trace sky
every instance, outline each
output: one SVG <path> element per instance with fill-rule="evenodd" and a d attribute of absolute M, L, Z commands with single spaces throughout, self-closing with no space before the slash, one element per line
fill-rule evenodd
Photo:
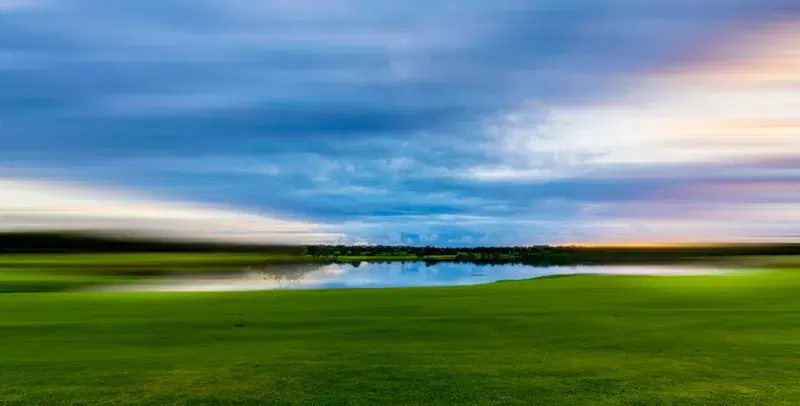
<path fill-rule="evenodd" d="M 455 1 L 293 0 L 0 0 L 0 230 L 60 229 L 133 230 L 167 236 L 265 242 L 471 246 L 490 245 L 793 241 L 800 239 L 800 4 L 793 0 L 471 0 Z"/>

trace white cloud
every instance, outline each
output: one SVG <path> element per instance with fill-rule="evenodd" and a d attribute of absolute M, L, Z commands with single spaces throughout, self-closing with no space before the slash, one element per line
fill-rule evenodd
<path fill-rule="evenodd" d="M 516 169 L 510 166 L 477 166 L 468 169 L 465 176 L 472 179 L 492 181 L 505 180 L 552 180 L 558 177 L 558 173 L 548 168 Z"/>
<path fill-rule="evenodd" d="M 479 180 L 533 179 L 549 180 L 629 167 L 633 171 L 661 164 L 708 164 L 796 157 L 800 148 L 800 71 L 800 30 L 787 26 L 777 26 L 750 36 L 751 48 L 761 51 L 726 55 L 711 61 L 687 65 L 669 71 L 636 78 L 618 98 L 589 105 L 543 106 L 534 103 L 492 120 L 487 126 L 490 152 L 506 162 L 493 167 L 474 167 L 468 175 Z"/>
<path fill-rule="evenodd" d="M 105 188 L 80 186 L 52 181 L 9 179 L 0 179 L 0 229 L 11 230 L 37 229 L 60 230 L 78 229 L 85 230 L 130 230 L 167 237 L 220 240 L 248 242 L 291 243 L 332 242 L 343 236 L 325 231 L 331 226 L 294 221 L 287 221 L 219 206 L 170 201 L 139 196 Z"/>
<path fill-rule="evenodd" d="M 0 13 L 5 12 L 25 9 L 35 7 L 41 5 L 41 2 L 36 0 L 0 0 Z"/>
<path fill-rule="evenodd" d="M 484 182 L 516 181 L 543 182 L 567 179 L 683 179 L 687 182 L 666 183 L 660 188 L 652 187 L 651 195 L 626 201 L 623 195 L 611 203 L 589 203 L 574 219 L 561 219 L 553 223 L 519 220 L 517 226 L 544 229 L 550 242 L 615 243 L 744 241 L 783 241 L 797 239 L 800 228 L 800 201 L 795 163 L 800 153 L 800 30 L 795 25 L 778 25 L 729 41 L 737 46 L 720 45 L 715 58 L 633 78 L 617 98 L 586 104 L 544 106 L 536 101 L 488 121 L 486 128 L 488 153 L 497 161 L 496 165 L 476 165 L 465 172 L 465 177 Z M 696 177 L 714 181 L 699 182 Z"/>

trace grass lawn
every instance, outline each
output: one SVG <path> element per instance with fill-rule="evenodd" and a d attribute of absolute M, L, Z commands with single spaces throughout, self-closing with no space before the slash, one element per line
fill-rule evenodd
<path fill-rule="evenodd" d="M 66 293 L 0 294 L 0 404 L 137 402 L 152 404 L 277 403 L 434 404 L 538 403 L 549 404 L 799 404 L 800 395 L 800 271 L 784 270 L 743 275 L 678 277 L 586 276 L 551 278 L 466 287 L 215 293 Z"/>

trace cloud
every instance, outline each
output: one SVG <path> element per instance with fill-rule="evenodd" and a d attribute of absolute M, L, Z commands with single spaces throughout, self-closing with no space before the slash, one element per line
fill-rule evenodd
<path fill-rule="evenodd" d="M 467 178 L 490 181 L 515 180 L 553 180 L 557 178 L 558 173 L 548 168 L 518 169 L 508 166 L 476 166 L 468 169 L 465 174 Z"/>
<path fill-rule="evenodd" d="M 489 122 L 486 132 L 495 154 L 505 158 L 509 163 L 494 168 L 476 167 L 469 172 L 477 179 L 555 178 L 611 170 L 614 175 L 624 167 L 640 169 L 660 165 L 710 165 L 734 161 L 778 160 L 795 157 L 800 148 L 800 76 L 787 74 L 800 66 L 800 32 L 790 25 L 780 25 L 751 36 L 765 41 L 750 45 L 762 51 L 756 54 L 727 56 L 720 59 L 683 66 L 676 72 L 644 76 L 630 82 L 622 97 L 587 105 L 553 106 L 537 103 Z"/>
<path fill-rule="evenodd" d="M 640 196 L 621 196 L 617 203 L 588 204 L 579 216 L 586 239 L 611 241 L 652 240 L 680 242 L 748 240 L 771 241 L 796 238 L 800 220 L 795 214 L 800 207 L 796 159 L 800 146 L 800 76 L 793 74 L 800 65 L 800 32 L 793 23 L 775 25 L 728 40 L 741 48 L 723 45 L 714 59 L 690 63 L 631 79 L 622 97 L 585 104 L 550 106 L 537 101 L 486 122 L 488 153 L 500 162 L 494 165 L 472 166 L 465 174 L 472 179 L 485 182 L 530 182 L 551 184 L 571 179 L 588 183 L 604 179 L 619 185 L 650 181 Z M 569 220 L 565 219 L 563 231 L 569 230 Z"/>
<path fill-rule="evenodd" d="M 41 5 L 41 2 L 36 0 L 0 0 L 0 13 L 10 12 L 22 10 L 39 6 Z"/>
<path fill-rule="evenodd" d="M 0 229 L 11 230 L 32 229 L 63 230 L 68 229 L 118 231 L 135 231 L 167 237 L 190 239 L 204 239 L 228 241 L 274 243 L 299 243 L 334 242 L 343 235 L 323 231 L 330 226 L 294 221 L 286 221 L 224 207 L 171 201 L 139 196 L 105 188 L 80 186 L 49 181 L 0 178 L 0 189 L 2 193 L 0 200 Z"/>
<path fill-rule="evenodd" d="M 798 183 L 796 41 L 791 23 L 798 7 L 790 0 L 627 1 L 566 2 L 413 0 L 388 6 L 365 0 L 301 1 L 138 1 L 66 0 L 0 14 L 0 149 L 4 173 L 85 185 L 108 184 L 170 196 L 210 210 L 222 206 L 282 219 L 306 219 L 321 224 L 333 222 L 349 241 L 429 243 L 435 234 L 437 244 L 506 244 L 636 237 L 657 238 L 661 223 L 683 224 L 684 236 L 692 237 L 691 224 L 706 230 L 724 230 L 728 236 L 791 235 L 787 227 L 741 217 L 739 229 L 711 216 L 745 204 L 756 205 L 735 213 L 746 217 L 798 201 L 789 190 Z M 752 30 L 777 19 L 788 22 L 759 32 Z M 73 215 L 70 225 L 89 220 Z M 102 222 L 130 225 L 121 218 Z"/>

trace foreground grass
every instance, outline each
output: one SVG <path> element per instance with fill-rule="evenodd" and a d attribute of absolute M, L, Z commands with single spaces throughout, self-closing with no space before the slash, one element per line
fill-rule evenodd
<path fill-rule="evenodd" d="M 467 287 L 225 293 L 65 293 L 0 295 L 0 404 L 48 404 L 113 402 L 158 404 L 269 403 L 448 403 L 455 404 L 516 403 L 577 404 L 800 404 L 800 272 L 786 271 L 732 276 L 672 277 L 575 276 Z"/>

